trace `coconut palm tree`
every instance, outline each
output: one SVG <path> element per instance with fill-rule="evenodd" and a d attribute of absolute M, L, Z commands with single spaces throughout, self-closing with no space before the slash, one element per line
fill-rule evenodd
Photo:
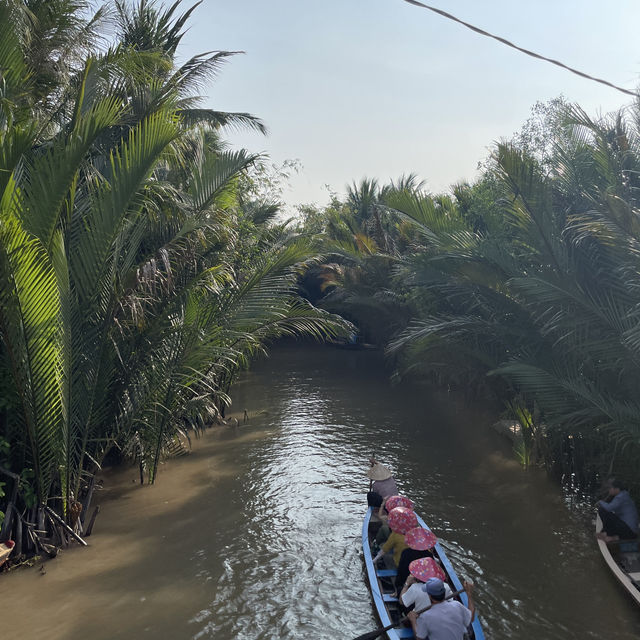
<path fill-rule="evenodd" d="M 115 0 L 117 36 L 120 47 L 133 50 L 142 55 L 146 81 L 142 87 L 137 82 L 135 94 L 138 104 L 136 110 L 144 110 L 168 92 L 175 92 L 178 98 L 177 110 L 183 122 L 189 126 L 205 124 L 214 129 L 222 127 L 249 127 L 266 134 L 266 128 L 262 121 L 249 113 L 224 112 L 198 106 L 203 101 L 195 92 L 216 76 L 231 57 L 243 52 L 233 51 L 219 51 L 196 55 L 178 67 L 175 63 L 176 52 L 185 34 L 184 27 L 201 2 L 197 2 L 179 16 L 177 12 L 183 1 L 178 0 L 166 9 L 155 0 L 141 0 L 132 3 L 124 0 Z"/>

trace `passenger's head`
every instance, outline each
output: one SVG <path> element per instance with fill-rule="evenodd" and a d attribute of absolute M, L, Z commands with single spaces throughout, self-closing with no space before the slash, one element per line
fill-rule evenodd
<path fill-rule="evenodd" d="M 619 491 L 625 490 L 626 488 L 622 481 L 616 478 L 612 478 L 609 483 L 609 495 L 615 496 L 621 492 Z"/>
<path fill-rule="evenodd" d="M 379 493 L 371 491 L 367 493 L 367 503 L 369 507 L 379 508 L 382 503 L 382 497 Z"/>
<path fill-rule="evenodd" d="M 441 579 L 437 578 L 430 578 L 425 584 L 423 588 L 427 593 L 432 601 L 437 602 L 442 602 L 445 598 L 445 588 L 444 583 Z"/>

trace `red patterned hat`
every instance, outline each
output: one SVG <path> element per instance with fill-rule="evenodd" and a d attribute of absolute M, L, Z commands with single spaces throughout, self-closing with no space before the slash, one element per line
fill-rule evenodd
<path fill-rule="evenodd" d="M 402 496 L 398 495 L 393 495 L 386 499 L 385 506 L 388 512 L 397 507 L 404 507 L 413 510 L 414 508 L 414 504 L 409 498 Z"/>
<path fill-rule="evenodd" d="M 393 532 L 404 534 L 411 529 L 419 525 L 416 514 L 412 510 L 405 507 L 396 507 L 389 512 L 388 521 L 388 525 Z"/>
<path fill-rule="evenodd" d="M 429 557 L 430 558 L 422 558 L 412 561 L 409 565 L 409 571 L 413 576 L 422 582 L 426 582 L 431 578 L 437 578 L 443 581 L 446 577 L 444 571 L 440 568 L 434 559 Z"/>
<path fill-rule="evenodd" d="M 417 550 L 425 550 L 433 548 L 437 542 L 436 536 L 429 530 L 419 527 L 414 527 L 405 534 L 405 540 L 410 549 Z"/>

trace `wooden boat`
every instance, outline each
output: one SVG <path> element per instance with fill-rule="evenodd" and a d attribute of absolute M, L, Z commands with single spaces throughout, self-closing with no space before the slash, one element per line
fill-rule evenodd
<path fill-rule="evenodd" d="M 11 541 L 8 543 L 0 543 L 0 567 L 5 563 L 12 551 L 15 544 Z"/>
<path fill-rule="evenodd" d="M 616 578 L 634 599 L 640 605 L 640 549 L 638 541 L 621 541 L 617 543 L 608 544 L 602 540 L 598 539 L 598 546 L 606 563 Z M 596 520 L 596 534 L 602 530 L 602 523 L 599 515 Z"/>
<path fill-rule="evenodd" d="M 384 569 L 374 566 L 371 546 L 375 535 L 370 524 L 374 508 L 370 507 L 365 516 L 362 531 L 362 541 L 367 577 L 374 604 L 381 626 L 387 626 L 399 620 L 402 616 L 398 608 L 397 598 L 391 596 L 395 590 L 394 580 L 396 573 L 396 569 Z M 440 561 L 440 565 L 447 575 L 449 585 L 454 592 L 463 589 L 462 584 L 455 572 L 442 547 L 438 542 L 433 550 L 435 558 Z M 400 626 L 386 632 L 389 640 L 409 639 L 414 637 L 412 628 Z M 484 635 L 479 621 L 476 615 L 471 627 L 471 632 L 467 637 L 471 640 L 484 640 Z M 458 598 L 463 604 L 468 605 L 467 596 L 464 592 Z M 430 529 L 418 515 L 418 521 L 421 527 L 428 530 Z"/>

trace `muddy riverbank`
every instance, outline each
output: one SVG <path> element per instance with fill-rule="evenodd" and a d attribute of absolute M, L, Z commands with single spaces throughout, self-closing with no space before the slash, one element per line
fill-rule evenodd
<path fill-rule="evenodd" d="M 202 587 L 201 581 L 192 579 L 202 558 L 201 550 L 192 547 L 193 532 L 209 530 L 213 538 L 225 524 L 225 512 L 219 506 L 213 511 L 206 507 L 211 492 L 229 495 L 236 472 L 229 449 L 260 436 L 252 432 L 237 438 L 229 428 L 219 427 L 210 430 L 195 443 L 191 455 L 164 463 L 157 482 L 154 486 L 139 486 L 137 467 L 107 470 L 102 476 L 104 488 L 95 498 L 102 508 L 87 549 L 74 546 L 60 552 L 57 558 L 44 563 L 44 576 L 39 565 L 0 576 L 0 599 L 3 603 L 2 623 L 17 633 L 11 637 L 62 639 L 85 637 L 100 638 L 134 638 L 138 632 L 161 633 L 165 624 L 183 616 L 185 599 L 197 598 Z"/>

